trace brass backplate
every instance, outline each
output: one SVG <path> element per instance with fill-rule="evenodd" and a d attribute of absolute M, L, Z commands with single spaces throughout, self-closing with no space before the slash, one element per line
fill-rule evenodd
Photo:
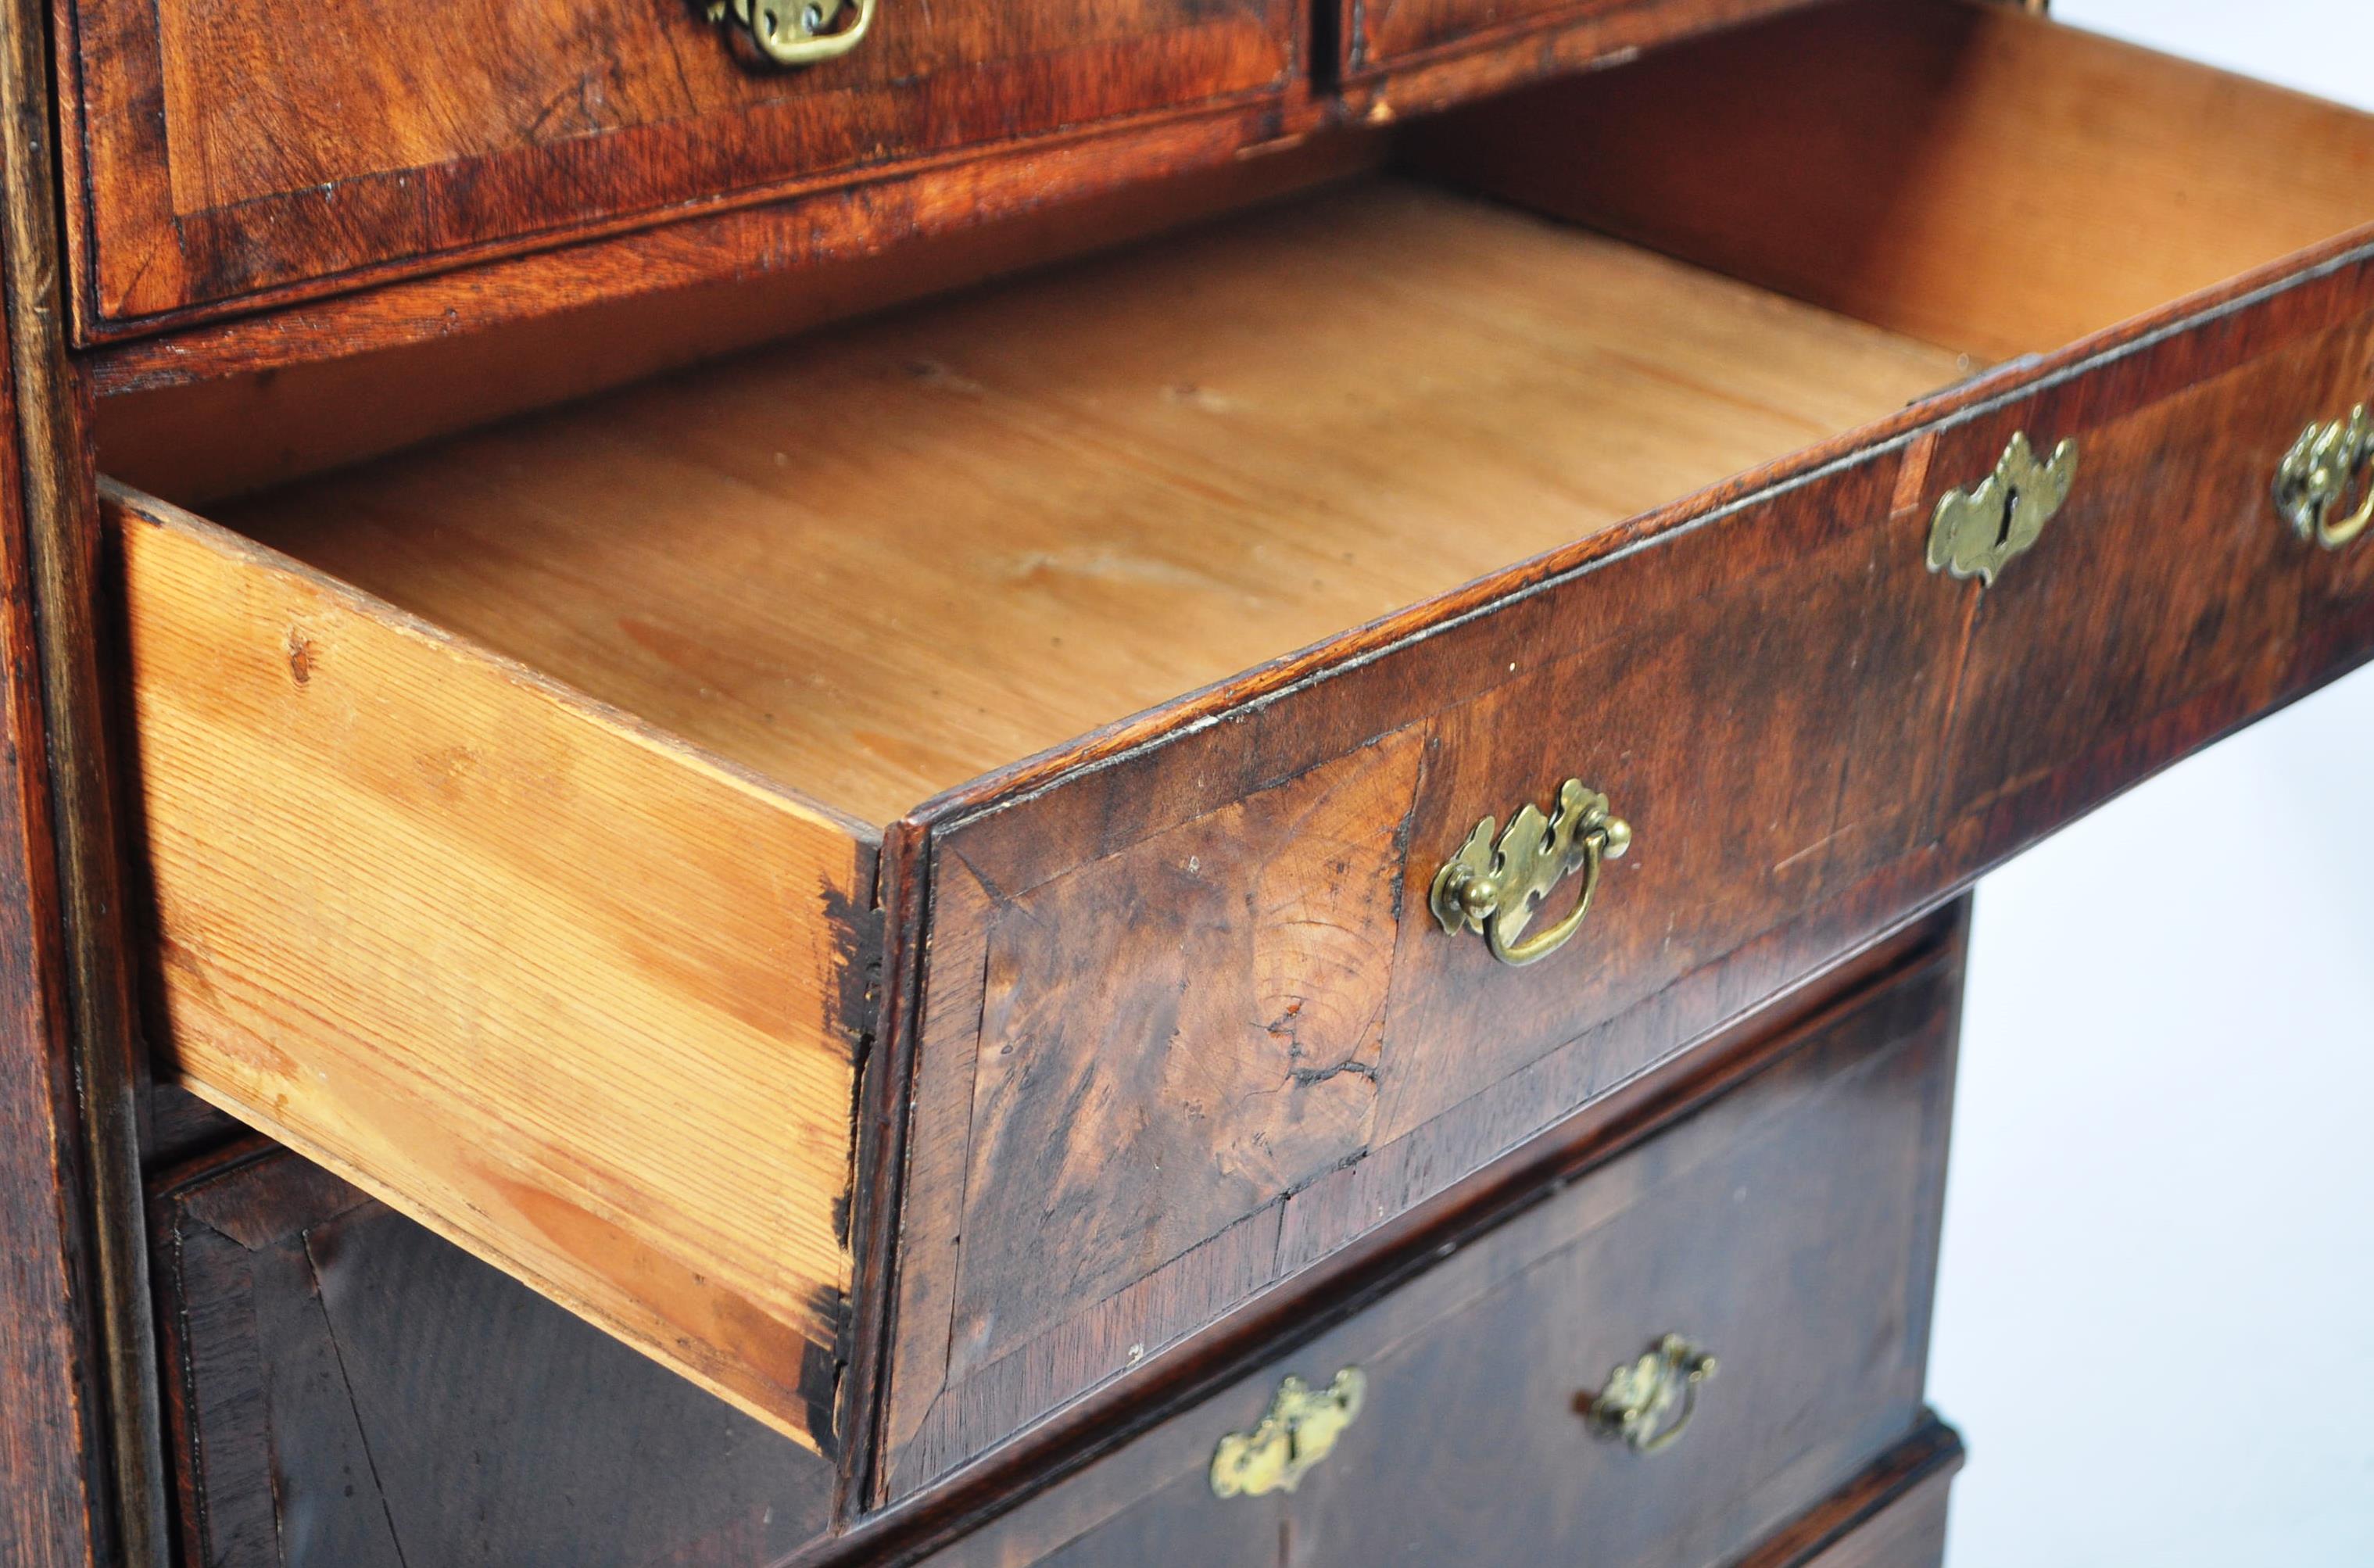
<path fill-rule="evenodd" d="M 1941 498 L 1933 515 L 1927 556 L 1928 569 L 1961 579 L 1977 578 L 1990 586 L 2008 561 L 2030 548 L 2066 502 L 2078 471 L 2078 446 L 2073 439 L 2060 442 L 2049 461 L 2039 461 L 2025 432 L 2016 433 L 1992 473 L 1972 490 L 1952 490 Z"/>
<path fill-rule="evenodd" d="M 1365 1399 L 1367 1378 L 1358 1367 L 1341 1368 L 1327 1387 L 1314 1391 L 1299 1375 L 1283 1378 L 1263 1418 L 1251 1431 L 1225 1434 L 1216 1447 L 1209 1472 L 1210 1487 L 1216 1497 L 1259 1496 L 1278 1491 L 1293 1492 L 1308 1471 L 1326 1457 L 1346 1428 L 1356 1419 Z"/>

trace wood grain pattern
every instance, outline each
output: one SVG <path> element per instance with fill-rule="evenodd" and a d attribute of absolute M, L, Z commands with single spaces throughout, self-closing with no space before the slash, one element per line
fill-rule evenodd
<path fill-rule="evenodd" d="M 937 969 L 933 1000 L 979 1032 L 961 1141 L 966 1172 L 956 1247 L 945 1395 L 916 1426 L 890 1425 L 910 1486 L 995 1441 L 1008 1430 L 1322 1256 L 1723 1018 L 1720 993 L 1673 1011 L 1676 981 L 1844 893 L 1907 854 L 1929 829 L 1930 760 L 1945 743 L 1959 603 L 1934 591 L 1894 503 L 1899 471 L 1887 454 L 1487 618 L 1442 629 L 1395 674 L 1363 684 L 1400 714 L 1377 739 L 1306 770 L 1262 743 L 1333 729 L 1343 696 L 1287 704 L 1195 766 L 1231 802 L 1105 854 L 1081 842 L 1064 796 L 941 835 L 939 855 L 995 890 L 983 969 Z M 1432 873 L 1486 811 L 1503 816 L 1571 773 L 1608 790 L 1639 835 L 1575 954 L 1536 971 L 1498 966 L 1478 941 L 1446 939 L 1424 907 Z M 1031 1263 L 1003 1237 L 1060 1235 L 1061 1274 Z M 1452 1160 L 1425 1132 L 1444 1117 L 1472 1125 Z M 1592 1031 L 1657 1003 L 1654 1026 Z M 921 1333 L 907 1375 L 935 1386 Z M 1077 871 L 1041 865 L 1047 851 L 1085 853 Z M 1424 1177 L 1397 1178 L 1405 1153 Z"/>
<path fill-rule="evenodd" d="M 1487 81 L 1498 88 L 1613 57 L 1611 64 L 1626 63 L 1639 51 L 1804 4 L 1807 0 L 1332 0 L 1339 8 L 1345 76 L 1352 81 L 1391 73 L 1386 99 L 1404 110 L 1449 99 L 1427 91 L 1414 102 L 1408 71 L 1445 56 L 1463 56 L 1473 63 L 1461 97 L 1480 96 Z"/>
<path fill-rule="evenodd" d="M 629 1568 L 738 1568 L 778 1560 L 824 1531 L 833 1483 L 829 1466 L 327 1173 L 285 1152 L 249 1146 L 163 1176 L 156 1199 L 157 1245 L 180 1472 L 183 1558 L 196 1568 L 508 1568 L 597 1562 Z"/>
<path fill-rule="evenodd" d="M 372 269 L 421 267 L 483 246 L 584 233 L 688 203 L 758 199 L 821 178 L 979 151 L 1127 117 L 1282 94 L 1300 56 L 1299 8 L 1289 0 L 1055 0 L 1022 7 L 979 3 L 896 6 L 848 56 L 795 72 L 767 69 L 741 57 L 692 5 L 654 6 L 628 0 L 539 7 L 442 0 L 359 27 L 347 15 L 290 10 L 249 0 L 159 9 L 113 0 L 77 0 L 73 10 L 80 103 L 76 200 L 88 230 L 81 290 L 88 331 L 289 286 L 319 287 Z"/>
<path fill-rule="evenodd" d="M 1823 1502 L 1922 1423 L 1920 1398 L 1942 1193 L 1958 969 L 1932 965 L 1867 998 L 1739 1088 L 1454 1252 L 1428 1272 L 929 1561 L 935 1565 L 1106 1565 L 1150 1560 L 1258 1561 L 1310 1568 L 1443 1562 L 1486 1539 L 1510 1562 L 1589 1562 L 1634 1567 L 1728 1561 Z M 1218 1501 L 1206 1477 L 1214 1442 L 1256 1419 L 1283 1373 L 1320 1381 L 1349 1363 L 1368 1373 L 1369 1402 L 1331 1455 L 1291 1495 Z M 1699 1335 L 1724 1358 L 1689 1434 L 1663 1465 L 1588 1437 L 1573 1401 L 1665 1330 Z"/>
<path fill-rule="evenodd" d="M 1561 82 L 1454 114 L 1412 146 L 1421 163 L 1527 204 L 1919 338 L 1997 359 L 2051 349 L 2374 221 L 2374 118 L 2000 6 L 1949 0 L 1849 0 L 1706 39 L 1619 70 Z"/>
<path fill-rule="evenodd" d="M 886 1496 L 923 1484 L 1203 1322 L 1230 1281 L 1258 1284 L 1271 1208 L 1211 1214 L 1212 1236 L 1135 1280 L 1093 1273 L 1068 1318 L 1044 1301 L 963 1300 L 966 1247 L 1011 1244 L 969 1229 L 964 1211 L 1045 1187 L 1052 1152 L 997 1132 L 1013 1099 L 978 1100 L 970 1087 L 1040 1050 L 1046 1082 L 1117 1083 L 1165 1054 L 1137 1012 L 1009 1029 L 987 960 L 1007 940 L 1059 945 L 1083 975 L 1119 962 L 1140 986 L 1158 987 L 1176 943 L 1122 919 L 1002 930 L 1006 909 L 1043 884 L 1154 843 L 1218 884 L 1202 896 L 1224 907 L 1261 864 L 1230 859 L 1228 833 L 1183 830 L 1273 788 L 1337 789 L 1417 716 L 1446 746 L 1421 777 L 1442 793 L 1409 831 L 1403 895 L 1371 1141 L 1302 1189 L 1281 1183 L 1269 1278 L 1276 1281 L 1476 1165 L 2053 826 L 2268 705 L 2301 636 L 2298 607 L 2313 568 L 2271 576 L 2282 533 L 2266 502 L 2282 398 L 2236 417 L 2244 388 L 2294 387 L 2291 407 L 2325 405 L 2339 373 L 2314 344 L 2361 331 L 2374 300 L 2364 249 L 2345 239 L 2214 296 L 1999 371 L 1838 443 L 1030 762 L 927 807 L 937 854 L 933 943 L 966 958 L 932 973 L 922 1014 L 907 1234 L 928 1272 L 900 1276 L 901 1334 L 885 1416 Z M 1987 615 L 1979 589 L 1930 577 L 1919 558 L 1936 495 L 1976 478 L 2020 426 L 2099 443 L 2086 515 L 2144 597 L 2172 595 L 2171 629 L 2102 648 L 2089 610 L 2103 578 L 2053 573 L 2048 544 L 2022 566 L 2074 625 L 2070 659 L 2037 644 L 2038 683 L 2077 717 L 2065 731 L 1993 693 L 1971 626 Z M 1416 895 L 1473 819 L 1596 770 L 1640 828 L 1635 857 L 1616 867 L 1588 951 L 1605 954 L 1554 992 L 1514 987 L 1504 1007 L 1487 960 L 1432 930 Z M 1249 996 L 1249 971 L 1214 968 L 1209 951 L 1181 972 L 1208 998 Z M 1129 1212 L 1134 1181 L 1176 1182 L 1148 1167 L 1107 1167 L 1107 1195 Z M 2238 561 L 2268 599 L 2237 613 L 2220 595 Z M 1036 1333 L 975 1349 L 965 1336 L 1010 1317 Z M 2042 748 L 2020 778 L 1989 734 Z M 2367 651 L 2326 644 L 2313 668 L 2326 675 Z M 2016 790 L 2035 809 L 1995 813 L 1983 796 Z M 1374 813 L 1371 841 L 1393 841 L 1407 815 Z M 1022 1163 L 985 1170 L 984 1138 Z M 1656 835 L 1642 813 L 1659 805 L 1683 813 Z M 1156 1123 L 1186 1111 L 1160 1100 L 1135 1109 Z M 1963 780 L 1938 758 L 1980 757 Z"/>
<path fill-rule="evenodd" d="M 1143 255 L 1091 264 L 404 458 L 238 509 L 237 523 L 758 772 L 897 832 L 923 855 L 928 919 L 894 970 L 921 1004 L 889 1059 L 913 1078 L 876 1501 L 912 1495 L 1344 1247 L 1909 916 L 2004 852 L 2271 700 L 2303 666 L 2304 633 L 2270 608 L 2215 626 L 2204 572 L 2274 560 L 2260 544 L 2174 555 L 2133 579 L 2189 607 L 2182 636 L 2094 650 L 2108 676 L 2082 723 L 2025 731 L 1987 683 L 1985 600 L 1920 564 L 1928 508 L 2018 425 L 2063 427 L 2105 448 L 2100 535 L 2145 551 L 2148 506 L 2169 482 L 2215 492 L 2177 518 L 2186 542 L 2265 505 L 2254 449 L 2277 420 L 2231 389 L 2305 381 L 2318 407 L 2345 387 L 2345 350 L 2374 304 L 2364 247 L 2334 240 L 2254 279 L 1888 414 L 1965 368 L 1959 357 L 1459 198 L 1375 182 Z M 1523 989 L 1426 922 L 1422 883 L 1475 816 L 1539 797 L 1569 771 L 1614 789 L 1642 832 L 1563 989 Z M 1984 821 L 2004 734 L 2034 747 L 2043 811 Z M 287 694 L 292 649 L 248 627 L 259 689 Z M 2231 252 L 2256 256 L 2308 209 L 2284 198 Z M 1626 514 L 1809 443 L 1804 453 L 1625 523 Z M 820 408 L 839 439 L 796 448 L 779 435 Z M 1460 579 L 1543 548 L 1550 553 L 1463 590 Z M 2299 575 L 2271 603 L 2307 606 L 2317 579 Z M 1279 661 L 1186 699 L 1177 694 L 1283 652 Z M 452 720 L 400 723 L 392 749 Z"/>
<path fill-rule="evenodd" d="M 169 507 L 116 492 L 112 517 L 123 554 L 145 831 L 154 884 L 167 1060 L 191 1088 L 306 1152 L 798 1438 L 827 1445 L 850 1271 L 842 1229 L 850 1171 L 857 999 L 867 982 L 873 843 L 865 832 Z"/>
<path fill-rule="evenodd" d="M 449 271 L 373 279 L 357 291 L 290 300 L 253 299 L 253 310 L 218 319 L 150 323 L 147 335 L 102 340 L 85 353 L 99 392 L 175 385 L 431 343 L 535 322 L 557 311 L 625 306 L 690 288 L 749 289 L 762 319 L 770 295 L 842 263 L 885 263 L 915 243 L 959 242 L 979 225 L 1016 221 L 1175 178 L 1219 178 L 1318 143 L 1357 139 L 1325 134 L 1313 110 L 1257 101 L 1119 126 L 1090 136 L 1038 140 L 996 157 L 923 164 L 747 206 L 694 207 L 664 223 L 586 236 L 566 245 L 501 253 Z"/>
<path fill-rule="evenodd" d="M 1958 683 L 1959 724 L 1947 759 L 1944 813 L 1957 858 L 1990 861 L 2085 811 L 2145 774 L 2274 706 L 2302 635 L 2330 641 L 2335 608 L 2315 603 L 2333 574 L 2321 551 L 2294 536 L 2268 498 L 2278 464 L 2315 410 L 2374 395 L 2374 321 L 2362 316 L 2300 339 L 2136 409 L 2107 384 L 2061 386 L 2020 409 L 1997 411 L 1941 437 L 1930 463 L 1937 488 L 1985 474 L 2018 424 L 2048 440 L 2078 439 L 2083 452 L 2080 483 L 2034 549 L 1972 600 L 1971 629 Z M 2356 628 L 2359 658 L 2370 648 L 2363 627 Z"/>
<path fill-rule="evenodd" d="M 85 360 L 100 391 L 92 435 L 103 473 L 190 506 L 260 489 L 531 410 L 541 409 L 834 322 L 1123 243 L 1377 169 L 1389 148 L 1383 135 L 1315 136 L 1255 157 L 1132 180 L 1106 168 L 1117 187 L 1003 211 L 976 186 L 971 222 L 923 231 L 887 250 L 854 243 L 814 213 L 796 225 L 777 209 L 737 216 L 773 224 L 730 245 L 746 263 L 723 280 L 699 281 L 688 225 L 634 238 L 649 248 L 617 263 L 625 293 L 590 298 L 546 275 L 510 298 L 481 286 L 461 302 L 434 297 L 408 317 L 404 301 L 433 284 L 393 285 L 323 304 L 317 313 L 258 337 L 260 318 L 239 318 L 204 339 L 136 340 Z M 217 355 L 231 356 L 244 369 L 223 375 Z M 1077 183 L 1051 173 L 1030 189 Z M 377 312 L 370 328 L 350 319 L 362 310 Z"/>
<path fill-rule="evenodd" d="M 1670 1070 L 1638 1078 L 1600 1097 L 1550 1131 L 1428 1199 L 1418 1201 L 1310 1268 L 1293 1291 L 1273 1293 L 1168 1351 L 1149 1353 L 1128 1380 L 1106 1386 L 1001 1447 L 994 1464 L 971 1467 L 890 1508 L 858 1518 L 832 1545 L 801 1560 L 803 1568 L 861 1563 L 878 1568 L 911 1562 L 1118 1453 L 1143 1434 L 1385 1298 L 1447 1255 L 1473 1243 L 1582 1175 L 1708 1105 L 1838 1025 L 1882 989 L 1898 989 L 1917 973 L 1939 968 L 1957 974 L 1967 950 L 1969 899 L 1940 907 L 1836 964 L 1815 980 L 1707 1039 Z"/>
<path fill-rule="evenodd" d="M 13 341 L 0 331 L 0 1561 L 30 1568 L 101 1568 L 116 1537 L 104 1433 L 107 1391 L 89 1288 L 89 1191 L 80 1158 L 79 1117 L 60 966 L 59 904 L 51 849 L 46 750 L 30 597 Z"/>
<path fill-rule="evenodd" d="M 112 711 L 103 675 L 97 495 L 88 453 L 88 394 L 68 355 L 68 317 L 58 223 L 59 115 L 48 71 L 49 9 L 34 0 L 9 0 L 0 17 L 0 292 L 5 300 L 7 391 L 0 455 L 10 493 L 5 542 L 8 680 L 39 684 L 10 695 L 9 762 L 18 778 L 27 962 L 45 988 L 41 1032 L 16 1042 L 13 1089 L 29 1096 L 20 1123 L 29 1185 L 47 1158 L 52 1180 L 14 1196 L 48 1211 L 23 1236 L 24 1301 L 29 1342 L 71 1351 L 76 1387 L 42 1389 L 53 1425 L 29 1436 L 26 1544 L 143 1568 L 164 1568 L 169 1559 L 151 1298 L 138 1208 L 142 1102 L 148 1064 L 135 1030 Z M 69 1483 L 58 1464 L 77 1447 L 80 1480 Z M 46 1294 L 64 1279 L 65 1303 Z"/>
<path fill-rule="evenodd" d="M 1388 182 L 732 364 L 217 511 L 229 524 L 870 822 L 889 822 L 922 798 L 1896 408 L 1956 374 L 1955 359 L 1530 219 Z M 832 409 L 833 441 L 804 439 L 799 410 Z"/>

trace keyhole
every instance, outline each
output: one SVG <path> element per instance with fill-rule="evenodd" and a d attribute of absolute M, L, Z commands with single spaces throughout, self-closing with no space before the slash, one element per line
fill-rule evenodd
<path fill-rule="evenodd" d="M 2009 545 L 2016 509 L 2020 497 L 2020 492 L 2016 486 L 2011 486 L 2006 489 L 2005 503 L 2002 511 L 1996 545 L 1999 550 Z"/>

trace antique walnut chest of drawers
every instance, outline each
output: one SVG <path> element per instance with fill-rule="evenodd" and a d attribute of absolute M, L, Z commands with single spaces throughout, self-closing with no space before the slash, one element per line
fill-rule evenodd
<path fill-rule="evenodd" d="M 41 1562 L 339 1563 L 1934 1562 L 1958 1444 L 1921 1395 L 1969 881 L 2078 813 L 2374 652 L 2374 120 L 1990 5 L 1954 0 L 1257 0 L 418 8 L 372 23 L 250 6 L 25 0 L 10 69 L 11 637 L 22 1105 L 19 1418 L 51 1445 Z"/>

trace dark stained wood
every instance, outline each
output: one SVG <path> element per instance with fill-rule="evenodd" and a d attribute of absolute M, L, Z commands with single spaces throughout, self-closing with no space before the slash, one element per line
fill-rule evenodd
<path fill-rule="evenodd" d="M 2305 626 L 2331 627 L 2329 614 L 2302 613 L 2332 569 L 2278 518 L 2269 497 L 2277 465 L 2313 410 L 2374 395 L 2374 318 L 2357 317 L 2136 406 L 2109 377 L 2063 382 L 2027 404 L 1992 411 L 1939 437 L 1930 462 L 1933 490 L 1974 483 L 1990 472 L 2016 427 L 2045 446 L 2069 439 L 2081 444 L 2079 481 L 2032 551 L 2009 564 L 1991 588 L 1960 587 L 1972 607 L 1942 811 L 1957 860 L 1982 862 L 1997 859 L 2273 705 Z"/>
<path fill-rule="evenodd" d="M 1107 1385 L 998 1449 L 994 1463 L 970 1468 L 853 1525 L 846 1536 L 802 1562 L 880 1564 L 924 1554 L 1110 1455 L 1133 1439 L 1387 1295 L 1446 1254 L 1481 1236 L 1551 1191 L 1722 1096 L 1761 1070 L 1838 1026 L 1881 990 L 1900 988 L 1929 970 L 1958 975 L 1966 952 L 1969 902 L 1966 897 L 1909 923 L 1704 1042 L 1669 1070 L 1638 1078 L 1596 1100 L 1547 1133 L 1432 1198 L 1413 1206 L 1310 1268 L 1292 1292 L 1275 1292 L 1165 1352 L 1150 1353 L 1128 1380 Z"/>
<path fill-rule="evenodd" d="M 665 224 L 488 260 L 458 270 L 392 279 L 361 291 L 311 299 L 107 343 L 88 354 L 95 386 L 104 392 L 253 372 L 462 336 L 490 327 L 699 288 L 749 292 L 759 330 L 734 341 L 758 339 L 803 284 L 850 262 L 905 266 L 888 259 L 909 245 L 961 239 L 976 224 L 1026 219 L 1061 192 L 1069 200 L 1117 195 L 1126 205 L 1133 188 L 1184 176 L 1228 180 L 1227 170 L 1299 148 L 1317 129 L 1316 116 L 1262 103 L 1127 125 L 1095 137 L 1052 140 L 993 158 L 937 164 L 753 206 L 696 211 Z"/>
<path fill-rule="evenodd" d="M 0 1561 L 32 1568 L 97 1568 L 116 1536 L 104 1440 L 105 1376 L 88 1297 L 88 1211 L 62 986 L 36 651 L 33 646 L 14 375 L 0 373 Z M 0 372 L 11 370 L 8 334 L 0 333 Z"/>
<path fill-rule="evenodd" d="M 877 27 L 845 57 L 793 72 L 743 59 L 692 5 L 502 6 L 451 0 L 372 19 L 251 2 L 157 8 L 123 0 L 78 0 L 73 8 L 76 174 L 80 303 L 88 333 L 276 289 L 284 297 L 390 276 L 489 247 L 597 234 L 686 204 L 751 203 L 832 178 L 968 155 L 1133 116 L 1279 98 L 1298 74 L 1303 22 L 1295 0 L 1055 0 L 1021 6 L 980 0 L 886 6 Z"/>
<path fill-rule="evenodd" d="M 68 359 L 45 6 L 14 0 L 0 16 L 0 300 L 5 300 L 8 412 L 0 443 L 7 488 L 5 591 L 9 764 L 15 776 L 12 821 L 0 827 L 22 921 L 0 948 L 42 994 L 17 999 L 18 1030 L 4 1043 L 13 1078 L 5 1084 L 24 1143 L 11 1142 L 8 1200 L 45 1210 L 46 1219 L 4 1235 L 23 1296 L 0 1300 L 0 1312 L 25 1311 L 26 1347 L 69 1358 L 70 1387 L 41 1378 L 58 1366 L 24 1367 L 29 1478 L 21 1519 L 28 1550 L 161 1568 L 168 1557 L 155 1349 L 138 1197 L 145 1057 L 133 1032 L 124 865 L 119 854 L 115 770 L 102 681 L 97 504 L 86 439 L 87 395 Z"/>
<path fill-rule="evenodd" d="M 152 1081 L 149 1089 L 146 1140 L 144 1146 L 144 1169 L 153 1173 L 175 1167 L 248 1135 L 244 1126 L 173 1082 Z"/>
<path fill-rule="evenodd" d="M 1924 1423 L 1920 1394 L 1942 1194 L 1957 986 L 1955 968 L 1930 965 L 1887 986 L 1676 1127 L 1597 1168 L 1379 1302 L 935 1558 L 934 1564 L 1119 1564 L 1144 1561 L 1275 1562 L 1303 1568 L 1451 1562 L 1488 1540 L 1495 1561 L 1681 1564 L 1728 1561 L 1828 1497 Z M 1362 1414 L 1294 1494 L 1221 1502 L 1209 1493 L 1207 1469 L 1216 1438 L 1256 1419 L 1283 1373 L 1319 1382 L 1352 1363 L 1369 1375 Z M 1644 1457 L 1589 1436 L 1575 1409 L 1615 1364 L 1669 1329 L 1698 1335 L 1723 1358 L 1687 1435 L 1668 1454 Z"/>
<path fill-rule="evenodd" d="M 1734 1568 L 1934 1568 L 1944 1558 L 1949 1488 L 1965 1457 L 1959 1435 L 1933 1416 L 1924 1426 L 1890 1450 L 1842 1489 L 1769 1539 Z"/>
<path fill-rule="evenodd" d="M 1643 50 L 1804 4 L 1809 0 L 1319 0 L 1337 8 L 1343 76 L 1353 106 L 1396 116 L 1475 98 L 1574 68 L 1627 64 Z"/>
<path fill-rule="evenodd" d="M 946 1015 L 957 1061 L 975 1029 L 974 1069 L 951 1083 L 964 1176 L 918 1177 L 963 1194 L 950 1257 L 916 1274 L 911 1320 L 951 1323 L 941 1387 L 923 1334 L 906 1340 L 893 1411 L 933 1411 L 912 1427 L 890 1421 L 894 1490 L 930 1479 L 1032 1417 L 1292 1272 L 1730 1016 L 1721 993 L 1672 997 L 1673 984 L 1908 854 L 1929 822 L 1920 759 L 1943 745 L 1959 604 L 1933 587 L 1891 510 L 1900 470 L 1891 454 L 1672 540 L 1652 553 L 1442 632 L 1413 650 L 1409 667 L 1348 679 L 1399 712 L 1380 735 L 1314 766 L 1304 750 L 1342 743 L 1345 707 L 1293 702 L 1227 725 L 1192 764 L 1197 783 L 1238 798 L 1127 844 L 1124 817 L 1064 790 L 941 835 L 938 867 L 993 892 L 981 968 L 934 958 L 924 1050 Z M 1446 938 L 1424 907 L 1428 883 L 1480 815 L 1506 816 L 1572 773 L 1606 790 L 1638 835 L 1575 952 L 1531 971 L 1498 966 L 1475 938 Z M 1116 778 L 1133 805 L 1163 803 L 1167 790 Z M 909 1213 L 909 1244 L 931 1248 L 944 1233 Z M 1592 1032 L 1643 1006 L 1653 1026 Z M 1085 849 L 1077 872 L 1046 860 Z"/>
<path fill-rule="evenodd" d="M 325 1172 L 287 1153 L 253 1146 L 204 1161 L 159 1184 L 157 1228 L 185 1559 L 194 1568 L 503 1568 L 600 1563 L 628 1568 L 745 1568 L 778 1559 L 824 1530 L 833 1483 L 827 1462 L 712 1398 Z"/>

